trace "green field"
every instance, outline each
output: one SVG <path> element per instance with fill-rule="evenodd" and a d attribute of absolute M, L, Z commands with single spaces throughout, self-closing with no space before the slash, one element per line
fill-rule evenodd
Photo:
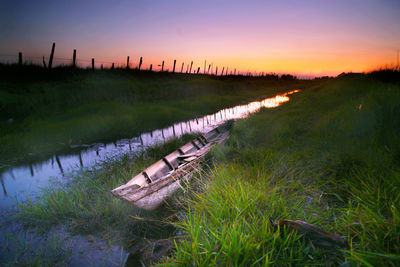
<path fill-rule="evenodd" d="M 176 254 L 169 260 L 169 265 L 216 266 L 323 265 L 399 266 L 400 259 L 400 85 L 380 82 L 363 76 L 339 78 L 323 86 L 316 86 L 293 97 L 292 101 L 274 110 L 265 110 L 237 123 L 227 144 L 214 151 L 214 165 L 212 171 L 202 177 L 203 190 L 187 201 L 186 218 L 177 224 L 188 236 L 184 243 L 178 244 Z M 270 217 L 277 219 L 301 220 L 321 226 L 325 230 L 337 233 L 347 238 L 350 248 L 342 250 L 313 246 L 307 241 L 289 232 L 279 231 L 269 221 Z"/>
<path fill-rule="evenodd" d="M 14 219 L 26 226 L 44 232 L 57 225 L 66 225 L 71 232 L 84 235 L 91 234 L 111 243 L 121 244 L 127 249 L 144 238 L 157 239 L 179 235 L 174 253 L 164 260 L 162 265 L 205 266 L 331 265 L 398 266 L 400 260 L 400 84 L 392 81 L 383 81 L 379 75 L 348 75 L 329 80 L 308 82 L 306 90 L 292 96 L 290 101 L 275 109 L 266 109 L 236 123 L 227 143 L 213 149 L 202 171 L 193 178 L 188 190 L 169 199 L 167 206 L 152 213 L 142 211 L 112 196 L 109 191 L 116 186 L 124 183 L 143 168 L 187 141 L 190 135 L 139 154 L 129 155 L 97 165 L 94 169 L 82 172 L 67 186 L 45 190 L 39 200 L 20 204 Z M 271 219 L 302 220 L 343 236 L 348 240 L 349 248 L 321 247 L 286 229 L 279 229 L 271 223 Z M 272 83 L 278 91 L 279 82 L 254 79 L 213 79 L 199 76 L 191 78 L 186 83 L 202 80 L 215 83 L 227 91 L 241 86 L 267 93 Z M 232 96 L 233 102 L 244 96 L 251 98 L 252 94 L 238 89 L 237 95 Z"/>
<path fill-rule="evenodd" d="M 50 72 L 42 68 L 26 65 L 22 70 L 15 66 L 0 65 L 0 140 L 0 167 L 46 158 L 55 153 L 67 152 L 70 145 L 77 145 L 135 137 L 141 133 L 168 126 L 175 122 L 190 119 L 215 112 L 226 107 L 248 102 L 252 100 L 270 96 L 282 91 L 294 88 L 304 88 L 315 81 L 300 81 L 288 79 L 280 79 L 276 76 L 258 78 L 238 76 L 217 77 L 206 75 L 195 75 L 163 73 L 129 70 L 89 70 L 66 68 L 56 68 Z"/>

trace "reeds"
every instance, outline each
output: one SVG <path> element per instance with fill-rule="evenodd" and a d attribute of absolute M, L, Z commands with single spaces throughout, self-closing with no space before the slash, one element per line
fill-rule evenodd
<path fill-rule="evenodd" d="M 175 139 L 161 146 L 153 147 L 146 151 L 139 154 L 126 155 L 120 158 L 107 160 L 88 170 L 83 170 L 75 175 L 72 181 L 61 187 L 51 187 L 44 189 L 41 195 L 35 200 L 29 200 L 18 204 L 18 210 L 14 219 L 25 227 L 41 233 L 46 233 L 58 225 L 65 225 L 72 234 L 93 235 L 101 238 L 110 244 L 118 243 L 128 249 L 134 241 L 144 237 L 149 238 L 157 238 L 168 237 L 173 230 L 172 226 L 162 220 L 170 216 L 172 212 L 165 208 L 150 212 L 140 210 L 129 203 L 116 198 L 110 193 L 112 189 L 121 184 L 125 183 L 146 167 L 195 137 L 186 135 L 179 140 Z"/>
<path fill-rule="evenodd" d="M 265 110 L 237 123 L 227 144 L 214 148 L 208 159 L 208 166 L 195 176 L 187 191 L 170 199 L 172 211 L 151 214 L 143 213 L 106 193 L 117 185 L 125 183 L 127 179 L 167 151 L 157 149 L 143 157 L 127 158 L 106 162 L 95 170 L 76 177 L 69 187 L 58 189 L 50 189 L 36 202 L 29 202 L 19 208 L 19 219 L 27 226 L 45 227 L 67 223 L 72 231 L 94 234 L 113 241 L 121 239 L 125 245 L 131 244 L 136 235 L 169 236 L 180 232 L 175 253 L 164 261 L 162 265 L 207 266 L 312 265 L 335 266 L 340 265 L 397 266 L 400 259 L 400 214 L 400 171 L 399 167 L 400 143 L 400 88 L 397 84 L 381 82 L 362 75 L 342 78 L 316 85 L 292 97 L 292 101 L 272 110 Z M 271 219 L 303 220 L 345 237 L 350 245 L 349 249 L 319 247 L 285 228 L 281 229 L 271 223 Z M 170 230 L 164 233 L 172 214 L 176 214 L 177 221 L 170 222 Z M 173 144 L 166 150 L 173 149 L 177 144 Z"/>
<path fill-rule="evenodd" d="M 381 82 L 362 76 L 339 79 L 326 85 L 313 88 L 293 97 L 292 101 L 274 110 L 266 110 L 236 124 L 227 145 L 213 151 L 214 169 L 200 178 L 204 189 L 187 202 L 186 215 L 178 225 L 188 237 L 185 241 L 176 245 L 176 253 L 163 264 L 169 265 L 224 266 L 312 265 L 335 266 L 339 265 L 396 266 L 400 260 L 400 214 L 400 171 L 398 167 L 400 146 L 399 138 L 400 128 L 399 114 L 400 102 L 399 86 Z M 318 225 L 324 229 L 346 237 L 350 245 L 350 249 L 323 248 L 307 242 L 295 233 L 273 227 L 269 221 L 270 217 L 277 219 L 301 220 Z"/>
<path fill-rule="evenodd" d="M 190 119 L 215 112 L 225 107 L 232 106 L 264 96 L 270 96 L 290 87 L 296 87 L 307 85 L 310 81 L 278 81 L 264 82 L 261 78 L 237 77 L 225 81 L 221 78 L 201 75 L 196 76 L 181 74 L 141 72 L 132 72 L 122 69 L 97 71 L 69 68 L 54 68 L 50 74 L 41 68 L 27 66 L 21 71 L 17 67 L 0 65 L 0 131 L 4 134 L 0 135 L 0 168 L 15 162 L 21 163 L 68 151 L 70 144 L 77 145 L 105 141 L 110 141 L 137 136 L 141 133 L 168 126 L 180 121 Z M 27 157 L 28 152 L 32 155 Z"/>

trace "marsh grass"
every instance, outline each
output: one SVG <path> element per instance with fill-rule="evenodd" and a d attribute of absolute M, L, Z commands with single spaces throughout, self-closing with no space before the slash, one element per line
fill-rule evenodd
<path fill-rule="evenodd" d="M 291 102 L 273 110 L 265 110 L 237 123 L 226 145 L 212 150 L 213 168 L 208 174 L 201 175 L 198 182 L 203 184 L 200 190 L 187 200 L 185 216 L 176 224 L 186 235 L 185 241 L 178 243 L 173 257 L 162 263 L 166 265 L 203 266 L 217 265 L 222 266 L 314 265 L 333 266 L 341 265 L 394 266 L 400 264 L 400 194 L 399 143 L 400 129 L 400 88 L 398 84 L 383 83 L 361 75 L 339 78 L 323 86 L 316 86 L 292 97 Z M 314 245 L 286 229 L 279 229 L 271 224 L 269 217 L 276 219 L 302 220 L 320 226 L 324 229 L 345 236 L 350 245 L 350 249 L 322 248 Z"/>
<path fill-rule="evenodd" d="M 398 84 L 381 82 L 364 75 L 337 78 L 326 84 L 316 85 L 293 96 L 291 101 L 273 110 L 264 110 L 236 123 L 229 139 L 225 145 L 214 148 L 207 160 L 207 165 L 193 177 L 188 189 L 169 199 L 169 205 L 151 214 L 137 210 L 132 206 L 111 196 L 109 191 L 116 186 L 124 183 L 137 172 L 186 141 L 174 141 L 140 155 L 107 161 L 92 170 L 81 173 L 68 187 L 48 189 L 38 200 L 20 204 L 17 219 L 26 226 L 45 231 L 55 225 L 66 224 L 73 233 L 93 234 L 111 242 L 120 242 L 127 248 L 140 237 L 163 238 L 175 233 L 179 235 L 174 254 L 161 265 L 205 266 L 216 265 L 230 266 L 309 265 L 334 266 L 340 265 L 395 266 L 400 263 L 400 193 L 400 171 L 399 167 L 400 143 L 400 89 Z M 285 228 L 279 228 L 270 222 L 275 219 L 302 220 L 343 236 L 348 240 L 349 248 L 319 247 Z"/>
<path fill-rule="evenodd" d="M 139 135 L 141 133 L 168 126 L 175 122 L 190 119 L 215 112 L 223 108 L 247 102 L 256 98 L 268 97 L 284 90 L 302 87 L 314 81 L 285 80 L 274 76 L 261 78 L 243 77 L 217 77 L 202 75 L 194 75 L 130 71 L 120 69 L 95 71 L 62 67 L 56 68 L 50 72 L 34 66 L 27 66 L 21 69 L 15 66 L 0 65 L 0 146 L 0 168 L 12 164 L 42 159 L 55 153 L 63 153 L 69 150 L 70 145 L 76 145 L 115 140 Z"/>
<path fill-rule="evenodd" d="M 129 203 L 113 196 L 110 191 L 116 187 L 124 184 L 137 174 L 148 166 L 193 138 L 195 135 L 185 135 L 181 138 L 169 141 L 163 145 L 152 147 L 144 152 L 107 160 L 88 170 L 82 171 L 63 187 L 50 187 L 45 189 L 37 199 L 19 203 L 15 218 L 16 222 L 21 223 L 25 228 L 32 229 L 39 233 L 47 233 L 56 226 L 65 225 L 72 234 L 87 235 L 95 235 L 111 245 L 118 244 L 128 250 L 137 242 L 144 238 L 162 238 L 170 236 L 175 228 L 164 220 L 174 212 L 164 207 L 150 212 L 141 210 Z"/>
<path fill-rule="evenodd" d="M 32 237 L 27 235 L 28 234 L 18 236 L 7 233 L 4 238 L 4 246 L 0 248 L 0 254 L 7 257 L 1 258 L 2 266 L 52 266 L 56 265 L 61 266 L 66 265 L 71 254 L 71 250 L 65 247 L 58 237 L 46 238 L 40 242 L 36 240 L 32 241 Z M 10 255 L 12 251 L 15 252 Z"/>

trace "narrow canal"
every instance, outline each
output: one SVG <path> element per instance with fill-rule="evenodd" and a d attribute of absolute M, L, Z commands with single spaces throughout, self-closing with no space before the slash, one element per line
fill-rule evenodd
<path fill-rule="evenodd" d="M 55 155 L 44 161 L 29 165 L 12 167 L 0 173 L 0 180 L 2 189 L 0 193 L 0 205 L 1 209 L 0 226 L 4 223 L 7 213 L 13 210 L 17 202 L 22 202 L 28 199 L 34 200 L 41 193 L 41 189 L 53 184 L 60 185 L 68 183 L 76 172 L 93 167 L 96 163 L 129 153 L 142 151 L 149 147 L 163 143 L 173 138 L 177 138 L 187 133 L 203 133 L 207 132 L 228 120 L 245 118 L 249 115 L 258 111 L 262 108 L 274 108 L 290 100 L 289 95 L 300 91 L 292 89 L 292 91 L 259 101 L 254 101 L 247 104 L 224 109 L 217 112 L 203 117 L 177 123 L 166 128 L 154 130 L 129 139 L 123 139 L 109 143 L 98 143 L 79 146 L 71 146 L 69 155 Z M 65 236 L 65 245 L 70 247 L 70 265 L 82 266 L 88 264 L 92 265 L 119 266 L 127 259 L 127 252 L 117 246 L 107 247 L 102 241 L 88 242 L 87 238 L 76 236 L 71 236 L 62 229 L 55 229 L 53 235 Z M 0 259 L 7 259 L 7 254 L 13 254 L 12 250 L 18 249 L 18 243 L 25 241 L 39 247 L 44 240 L 26 233 L 13 234 L 18 226 L 4 226 L 0 230 L 0 243 L 3 248 L 0 252 Z"/>

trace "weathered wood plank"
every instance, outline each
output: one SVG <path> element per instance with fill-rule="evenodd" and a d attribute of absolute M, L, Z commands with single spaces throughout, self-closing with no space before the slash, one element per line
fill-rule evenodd
<path fill-rule="evenodd" d="M 138 189 L 134 190 L 133 190 L 131 194 L 124 195 L 123 198 L 127 200 L 132 202 L 137 201 L 151 194 L 172 183 L 178 180 L 189 173 L 195 169 L 193 165 L 197 165 L 200 162 L 201 158 L 197 158 L 197 160 L 191 162 L 186 164 L 177 171 L 172 174 L 174 175 L 170 175 L 164 178 L 159 180 L 151 185 L 152 186 L 142 187 Z"/>
<path fill-rule="evenodd" d="M 220 126 L 188 143 L 151 165 L 124 185 L 111 190 L 114 195 L 130 202 L 137 203 L 140 208 L 154 208 L 154 205 L 159 205 L 166 196 L 171 194 L 179 187 L 180 180 L 184 177 L 189 177 L 195 171 L 206 154 L 213 146 L 226 140 L 229 135 L 230 124 L 227 123 Z"/>

